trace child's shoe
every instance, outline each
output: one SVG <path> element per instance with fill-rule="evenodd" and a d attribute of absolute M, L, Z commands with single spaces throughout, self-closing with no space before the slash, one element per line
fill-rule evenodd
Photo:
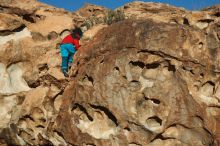
<path fill-rule="evenodd" d="M 62 71 L 65 77 L 69 77 L 68 71 L 65 69 L 62 70 Z"/>
<path fill-rule="evenodd" d="M 68 67 L 70 70 L 73 64 L 73 62 L 69 62 L 68 65 Z"/>

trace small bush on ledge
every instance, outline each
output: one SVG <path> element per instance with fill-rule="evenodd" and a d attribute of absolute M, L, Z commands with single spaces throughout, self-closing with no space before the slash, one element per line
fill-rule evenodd
<path fill-rule="evenodd" d="M 121 21 L 125 19 L 125 15 L 123 11 L 122 10 L 118 10 L 114 11 L 113 10 L 109 10 L 105 16 L 104 18 L 104 22 L 109 25 L 116 22 Z"/>

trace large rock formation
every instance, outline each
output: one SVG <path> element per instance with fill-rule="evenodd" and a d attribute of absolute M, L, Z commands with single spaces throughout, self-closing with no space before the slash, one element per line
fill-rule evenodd
<path fill-rule="evenodd" d="M 1 2 L 0 7 L 0 102 L 0 120 L 0 144 L 13 145 L 61 145 L 98 146 L 163 146 L 167 145 L 194 146 L 220 146 L 220 102 L 219 71 L 220 27 L 219 6 L 207 8 L 202 11 L 191 12 L 186 10 L 162 4 L 136 2 L 127 4 L 117 10 L 123 12 L 126 20 L 109 25 L 102 21 L 108 14 L 108 9 L 87 5 L 75 13 L 72 13 L 43 4 L 33 0 L 11 0 Z M 77 52 L 74 66 L 71 71 L 70 79 L 65 79 L 59 69 L 61 60 L 58 47 L 60 40 L 76 25 L 84 27 L 86 22 L 92 19 L 96 20 L 96 16 L 100 21 L 87 28 L 83 40 L 81 50 Z"/>
<path fill-rule="evenodd" d="M 6 143 L 10 145 L 25 145 L 29 142 L 23 140 L 17 136 L 15 131 L 10 132 L 9 127 L 16 124 L 24 123 L 23 121 L 31 115 L 33 116 L 36 112 L 38 113 L 45 104 L 46 100 L 52 100 L 63 92 L 64 88 L 66 85 L 66 80 L 60 70 L 60 63 L 61 61 L 57 45 L 60 41 L 60 38 L 65 30 L 69 30 L 73 28 L 75 24 L 73 21 L 73 17 L 72 13 L 43 4 L 36 1 L 30 0 L 25 1 L 21 0 L 8 0 L 6 1 L 1 1 L 0 6 L 0 60 L 0 91 L 1 117 L 0 115 L 1 122 L 0 127 L 2 143 Z M 30 132 L 20 132 L 24 137 Z M 61 103 L 58 99 L 56 102 L 56 108 Z M 40 143 L 37 139 L 36 145 Z M 43 111 L 48 114 L 49 111 Z M 51 116 L 55 116 L 53 113 Z M 38 126 L 37 129 L 41 129 Z"/>

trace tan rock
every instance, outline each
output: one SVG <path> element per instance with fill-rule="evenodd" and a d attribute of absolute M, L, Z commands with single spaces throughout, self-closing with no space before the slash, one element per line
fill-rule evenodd
<path fill-rule="evenodd" d="M 36 32 L 38 32 L 44 36 L 47 36 L 50 32 L 54 31 L 58 33 L 60 33 L 65 29 L 63 28 L 69 29 L 73 29 L 74 27 L 73 25 L 71 16 L 65 15 L 53 15 L 53 13 L 52 13 L 48 16 L 46 16 L 46 18 L 37 22 L 38 23 L 30 24 L 28 27 L 31 31 Z M 56 23 L 55 21 L 56 19 Z"/>
<path fill-rule="evenodd" d="M 50 87 L 48 95 L 50 98 L 53 98 L 57 96 L 61 91 L 58 87 L 53 84 L 50 86 Z"/>
<path fill-rule="evenodd" d="M 91 39 L 96 35 L 98 31 L 106 27 L 107 27 L 107 25 L 99 24 L 100 25 L 96 25 L 94 26 L 84 33 L 83 38 L 82 45 L 86 43 L 85 41 L 87 41 Z"/>
<path fill-rule="evenodd" d="M 27 37 L 31 37 L 31 35 L 30 31 L 26 28 L 25 27 L 22 31 L 15 33 L 14 33 L 10 35 L 4 36 L 0 36 L 1 41 L 0 39 L 0 45 L 7 43 L 9 41 L 18 41 L 22 39 Z"/>
<path fill-rule="evenodd" d="M 92 122 L 88 120 L 81 119 L 79 120 L 79 124 L 77 126 L 83 133 L 87 133 L 94 137 L 98 139 L 109 139 L 111 135 L 116 135 L 117 131 L 117 128 L 114 126 L 109 124 L 110 122 L 108 118 L 107 118 L 105 114 L 99 112 L 95 112 L 94 114 L 94 118 Z M 102 126 L 99 125 L 101 124 Z M 82 116 L 81 114 L 80 116 Z"/>
<path fill-rule="evenodd" d="M 52 68 L 48 71 L 48 75 L 49 74 L 58 80 L 62 80 L 66 78 L 65 77 L 62 72 L 60 68 Z"/>
<path fill-rule="evenodd" d="M 27 84 L 25 80 L 24 81 L 22 74 L 23 76 L 22 66 L 21 66 L 18 64 L 11 65 L 10 67 L 6 68 L 7 67 L 3 64 L 0 64 L 0 74 L 1 78 L 0 81 L 0 93 L 7 94 L 11 94 L 20 92 L 25 91 L 29 91 L 30 89 Z"/>
<path fill-rule="evenodd" d="M 208 8 L 203 11 L 191 11 L 193 12 L 188 11 L 183 8 L 178 8 L 173 6 L 167 5 L 169 4 L 156 3 L 148 2 L 150 3 L 140 2 L 134 2 L 126 4 L 122 7 L 118 8 L 121 10 L 126 14 L 124 15 L 128 18 L 142 19 L 151 19 L 158 22 L 162 22 L 174 24 L 179 24 L 188 25 L 199 28 L 200 29 L 204 29 L 209 28 L 210 24 L 215 23 L 218 18 L 216 18 L 216 15 L 218 15 L 218 4 L 217 6 Z"/>
<path fill-rule="evenodd" d="M 9 34 L 11 30 L 12 31 L 16 29 L 17 29 L 23 25 L 25 24 L 22 23 L 22 19 L 21 19 L 18 17 L 17 16 L 3 13 L 0 13 L 0 29 L 1 33 L 2 31 L 6 31 L 5 32 L 4 36 L 5 35 L 8 33 L 6 32 L 7 30 Z M 3 35 L 2 32 L 1 35 Z"/>
<path fill-rule="evenodd" d="M 83 134 L 88 134 L 94 138 L 92 143 L 96 143 L 98 138 L 102 138 L 98 141 L 103 143 L 104 137 L 97 137 L 98 133 L 94 133 L 88 129 L 93 127 L 91 123 L 95 122 L 96 117 L 93 110 L 104 112 L 111 121 L 116 124 L 121 123 L 117 128 L 121 130 L 120 126 L 128 121 L 127 125 L 128 129 L 123 136 L 129 137 L 129 144 L 133 143 L 141 145 L 211 145 L 213 137 L 217 141 L 210 133 L 214 133 L 219 124 L 212 127 L 205 121 L 207 115 L 211 117 L 202 106 L 208 107 L 212 105 L 219 106 L 219 102 L 213 97 L 214 87 L 213 81 L 217 80 L 218 76 L 209 74 L 205 74 L 204 70 L 208 71 L 209 64 L 217 65 L 211 61 L 207 63 L 207 58 L 212 58 L 208 50 L 206 40 L 205 33 L 200 33 L 197 29 L 170 24 L 151 21 L 139 20 L 134 21 L 128 20 L 111 25 L 99 31 L 97 35 L 88 43 L 82 49 L 80 58 L 78 58 L 79 66 L 75 81 L 65 92 L 63 96 L 68 97 L 73 96 L 72 101 L 76 104 L 69 109 L 63 104 L 61 108 L 67 108 L 66 111 L 79 108 L 79 112 L 71 114 L 62 120 L 79 123 L 78 127 Z M 131 141 L 129 136 L 141 135 L 143 132 L 146 136 L 146 140 L 148 144 L 143 143 L 142 136 L 138 136 Z M 120 139 L 122 135 L 118 132 L 111 135 Z M 133 124 L 140 128 L 145 128 L 144 132 L 133 127 Z M 71 143 L 78 144 L 82 143 L 82 139 L 75 138 L 80 140 Z M 213 117 L 209 121 L 216 124 L 217 120 Z M 199 47 L 199 42 L 203 42 L 203 48 Z M 69 103 L 69 99 L 64 99 L 63 103 Z M 198 86 L 199 90 L 194 90 L 194 86 Z M 67 132 L 63 126 L 57 126 Z M 208 126 L 208 132 L 202 128 Z M 187 38 L 179 36 L 184 33 Z M 128 138 L 122 140 L 125 144 Z M 115 143 L 120 144 L 120 140 Z M 68 117 L 73 114 L 72 118 Z M 165 37 L 159 38 L 161 35 Z M 89 142 L 91 138 L 87 138 Z"/>
<path fill-rule="evenodd" d="M 52 50 L 47 52 L 46 56 L 49 56 L 45 59 L 48 59 L 46 61 L 49 68 L 61 67 L 59 66 L 61 66 L 61 61 L 62 61 L 60 52 L 60 48 L 56 50 L 55 48 Z"/>
<path fill-rule="evenodd" d="M 183 143 L 180 142 L 180 141 L 173 139 L 163 140 L 157 139 L 159 140 L 156 140 L 148 145 L 151 146 L 187 146 L 187 144 Z"/>
<path fill-rule="evenodd" d="M 25 111 L 21 113 L 23 114 L 29 114 L 32 108 L 37 107 L 41 107 L 43 102 L 47 96 L 47 94 L 49 90 L 47 87 L 39 87 L 35 89 L 33 89 L 29 92 L 28 92 L 24 101 L 22 105 L 22 109 Z"/>
<path fill-rule="evenodd" d="M 13 110 L 17 104 L 18 103 L 18 99 L 16 95 L 12 95 L 12 96 L 1 97 L 0 100 L 0 105 L 1 103 L 0 110 L 1 110 L 0 117 L 1 122 L 0 123 L 0 128 L 2 129 L 8 127 L 8 123 L 10 122 L 12 115 Z"/>
<path fill-rule="evenodd" d="M 151 2 L 147 3 L 143 2 L 131 2 L 133 3 L 129 3 L 120 8 L 123 12 L 124 11 L 126 17 L 130 18 L 145 19 L 152 19 L 155 21 L 159 22 L 174 23 L 179 23 L 183 24 L 183 19 L 185 14 L 186 16 L 187 12 L 185 9 L 181 8 L 177 8 L 173 6 L 167 5 L 169 4 L 155 3 Z"/>
<path fill-rule="evenodd" d="M 54 108 L 58 111 L 59 111 L 62 104 L 62 100 L 63 100 L 61 95 L 58 95 L 55 100 L 54 103 Z"/>
<path fill-rule="evenodd" d="M 104 16 L 107 11 L 107 9 L 103 7 L 90 4 L 85 4 L 83 7 L 76 11 L 77 14 L 83 17 L 88 18 L 92 16 L 100 17 L 104 17 Z"/>

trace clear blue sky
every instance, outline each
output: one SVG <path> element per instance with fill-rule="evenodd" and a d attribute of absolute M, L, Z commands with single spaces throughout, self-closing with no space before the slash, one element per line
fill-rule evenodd
<path fill-rule="evenodd" d="M 136 1 L 134 0 L 38 0 L 40 1 L 57 7 L 62 8 L 63 8 L 70 11 L 74 11 L 78 9 L 84 5 L 85 3 L 89 3 L 98 5 L 106 7 L 112 9 L 114 9 L 123 5 L 129 2 Z M 143 0 L 141 1 L 148 2 L 156 2 L 167 3 L 175 6 L 182 7 L 183 7 L 189 10 L 197 10 L 206 7 L 211 6 L 216 4 L 220 4 L 220 0 L 150 0 L 152 1 L 147 0 Z"/>

